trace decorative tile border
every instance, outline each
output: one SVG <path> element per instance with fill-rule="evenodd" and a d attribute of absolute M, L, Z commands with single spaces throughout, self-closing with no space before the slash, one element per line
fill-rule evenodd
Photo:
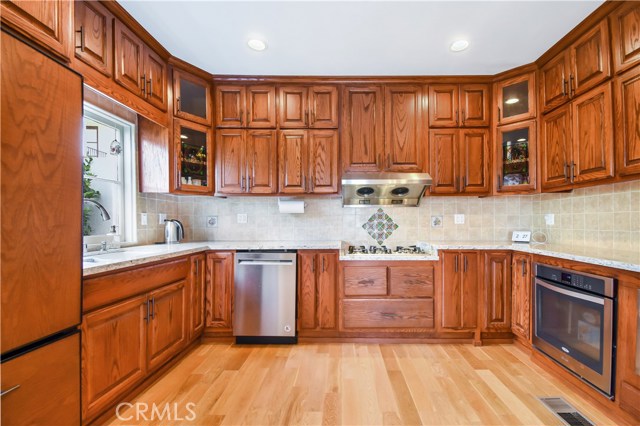
<path fill-rule="evenodd" d="M 362 228 L 366 230 L 369 235 L 380 245 L 382 245 L 386 239 L 390 237 L 395 230 L 399 227 L 387 213 L 380 207 L 368 220 L 367 222 L 362 225 Z"/>

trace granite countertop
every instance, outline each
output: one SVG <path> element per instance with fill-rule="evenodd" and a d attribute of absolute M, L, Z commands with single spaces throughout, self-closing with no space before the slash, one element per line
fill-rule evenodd
<path fill-rule="evenodd" d="M 289 241 L 214 241 L 210 242 L 197 242 L 174 244 L 160 244 L 130 247 L 117 252 L 88 256 L 83 259 L 83 273 L 85 277 L 100 273 L 117 270 L 123 268 L 200 252 L 208 250 L 226 250 L 313 249 L 340 250 L 340 261 L 410 260 L 421 261 L 435 261 L 439 259 L 437 250 L 506 250 L 543 255 L 582 262 L 640 273 L 640 253 L 591 247 L 570 247 L 554 244 L 514 244 L 510 242 L 477 241 L 461 242 L 431 242 L 435 250 L 424 255 L 351 255 L 347 253 L 349 243 L 341 241 L 307 241 L 303 242 Z M 94 260 L 87 262 L 88 258 Z"/>

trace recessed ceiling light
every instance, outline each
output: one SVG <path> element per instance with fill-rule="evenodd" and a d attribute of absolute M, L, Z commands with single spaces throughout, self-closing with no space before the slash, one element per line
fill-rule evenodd
<path fill-rule="evenodd" d="M 509 104 L 514 104 L 519 102 L 519 99 L 517 98 L 510 98 L 504 101 L 506 102 L 504 103 Z"/>
<path fill-rule="evenodd" d="M 521 138 L 516 140 L 519 142 L 524 142 L 528 140 L 525 138 Z"/>
<path fill-rule="evenodd" d="M 450 45 L 450 50 L 454 52 L 457 52 L 462 51 L 468 48 L 469 44 L 468 40 L 460 39 L 455 41 Z"/>
<path fill-rule="evenodd" d="M 262 40 L 258 39 L 249 39 L 247 43 L 250 48 L 256 51 L 262 51 L 266 49 L 267 47 L 266 43 Z"/>
<path fill-rule="evenodd" d="M 188 136 L 183 134 L 182 135 L 181 133 L 180 138 L 184 140 L 184 139 L 188 139 Z"/>

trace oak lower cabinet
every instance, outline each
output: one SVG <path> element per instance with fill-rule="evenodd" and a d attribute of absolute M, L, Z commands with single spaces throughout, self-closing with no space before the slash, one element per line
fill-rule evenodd
<path fill-rule="evenodd" d="M 615 119 L 616 127 L 615 138 L 616 166 L 616 174 L 622 177 L 640 176 L 640 117 L 638 114 L 638 105 L 640 105 L 640 65 L 639 65 L 616 77 L 614 81 L 615 87 Z"/>
<path fill-rule="evenodd" d="M 511 269 L 512 273 L 511 283 L 512 285 L 511 314 L 511 326 L 513 334 L 522 342 L 527 345 L 531 346 L 531 320 L 532 316 L 531 311 L 532 307 L 531 266 L 531 255 L 520 253 L 513 253 Z"/>
<path fill-rule="evenodd" d="M 209 252 L 206 257 L 205 311 L 205 334 L 224 335 L 230 336 L 232 332 L 233 281 L 234 281 L 234 252 Z"/>
<path fill-rule="evenodd" d="M 442 279 L 439 283 L 439 301 L 441 308 L 441 315 L 439 327 L 448 331 L 456 330 L 475 331 L 478 324 L 478 291 L 480 279 L 480 256 L 477 251 L 442 251 L 441 256 Z"/>
<path fill-rule="evenodd" d="M 338 255 L 337 251 L 325 251 L 306 250 L 298 252 L 298 336 L 310 336 L 333 335 L 337 327 L 337 303 L 336 298 L 337 290 Z"/>
<path fill-rule="evenodd" d="M 636 278 L 620 279 L 618 285 L 618 307 L 617 340 L 616 385 L 617 399 L 622 409 L 632 414 L 636 419 L 640 418 L 640 408 L 638 402 L 640 398 L 640 281 L 636 273 Z"/>
<path fill-rule="evenodd" d="M 436 268 L 437 262 L 423 261 L 391 261 L 383 263 L 374 261 L 346 261 L 341 263 L 339 328 L 342 335 L 383 336 L 395 335 L 400 336 L 410 333 L 414 335 L 427 335 L 434 332 L 434 285 L 437 273 Z"/>
<path fill-rule="evenodd" d="M 206 272 L 206 257 L 203 253 L 202 255 L 195 255 L 191 257 L 191 268 L 188 301 L 190 315 L 189 319 L 188 332 L 189 340 L 191 341 L 199 337 L 203 333 L 205 321 L 204 312 L 204 300 Z"/>
<path fill-rule="evenodd" d="M 484 258 L 483 289 L 482 304 L 484 313 L 483 331 L 492 332 L 500 332 L 511 333 L 511 253 L 507 251 L 492 252 L 490 251 L 483 254 Z"/>

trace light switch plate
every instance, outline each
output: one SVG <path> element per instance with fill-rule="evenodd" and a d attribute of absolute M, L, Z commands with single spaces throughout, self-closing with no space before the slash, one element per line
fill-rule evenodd
<path fill-rule="evenodd" d="M 207 216 L 206 221 L 206 227 L 209 228 L 216 228 L 218 225 L 218 217 L 216 216 Z"/>
<path fill-rule="evenodd" d="M 527 243 L 529 243 L 531 239 L 531 231 L 513 231 L 512 236 L 512 242 Z"/>
<path fill-rule="evenodd" d="M 237 214 L 237 223 L 240 224 L 246 224 L 248 221 L 248 215 L 246 214 Z"/>
<path fill-rule="evenodd" d="M 166 214 L 162 213 L 159 213 L 158 216 L 158 224 L 159 224 L 163 225 L 166 219 Z"/>
<path fill-rule="evenodd" d="M 545 224 L 548 225 L 554 225 L 555 223 L 555 221 L 554 214 L 550 213 L 544 215 Z"/>
<path fill-rule="evenodd" d="M 148 219 L 147 217 L 147 213 L 141 213 L 140 222 L 142 226 L 147 226 L 148 222 L 147 224 Z"/>
<path fill-rule="evenodd" d="M 463 214 L 455 214 L 454 217 L 454 223 L 457 224 L 464 224 L 465 222 L 465 215 Z"/>

